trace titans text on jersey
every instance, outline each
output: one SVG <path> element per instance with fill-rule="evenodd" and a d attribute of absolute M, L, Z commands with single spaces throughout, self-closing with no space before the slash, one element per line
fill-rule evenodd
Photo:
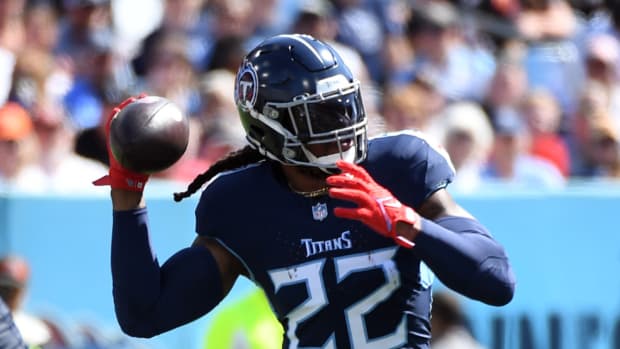
<path fill-rule="evenodd" d="M 306 251 L 306 258 L 320 253 L 335 250 L 348 249 L 352 248 L 350 237 L 350 231 L 345 231 L 338 237 L 333 239 L 327 240 L 314 240 L 311 238 L 301 238 L 301 245 L 305 247 Z"/>

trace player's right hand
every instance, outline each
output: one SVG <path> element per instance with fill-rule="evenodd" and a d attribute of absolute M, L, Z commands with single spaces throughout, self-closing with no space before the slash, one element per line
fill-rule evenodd
<path fill-rule="evenodd" d="M 127 98 L 113 109 L 105 121 L 105 131 L 106 143 L 109 160 L 109 172 L 110 173 L 92 182 L 96 186 L 101 186 L 108 185 L 112 188 L 126 190 L 136 192 L 142 192 L 149 177 L 148 175 L 136 173 L 130 171 L 122 167 L 115 159 L 110 147 L 110 130 L 111 122 L 122 109 L 136 100 L 148 96 L 145 94 L 140 94 L 140 95 Z"/>

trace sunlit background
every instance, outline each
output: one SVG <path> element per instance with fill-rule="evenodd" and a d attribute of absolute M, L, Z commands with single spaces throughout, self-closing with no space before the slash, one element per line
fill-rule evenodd
<path fill-rule="evenodd" d="M 13 275 L 0 267 L 0 288 L 17 281 L 24 295 L 13 310 L 25 338 L 45 348 L 220 348 L 227 345 L 237 348 L 272 348 L 272 333 L 271 319 L 263 316 L 268 307 L 249 279 L 241 279 L 227 298 L 212 313 L 188 325 L 148 340 L 126 337 L 116 323 L 112 300 L 110 266 L 111 207 L 108 188 L 93 187 L 90 182 L 106 173 L 108 160 L 100 121 L 122 99 L 140 92 L 163 96 L 175 102 L 191 118 L 191 140 L 187 152 L 175 166 L 152 177 L 146 188 L 153 244 L 161 262 L 193 241 L 195 197 L 176 204 L 171 196 L 223 155 L 246 144 L 232 96 L 236 70 L 244 53 L 269 35 L 291 32 L 307 33 L 331 43 L 361 82 L 372 135 L 401 130 L 422 130 L 430 142 L 449 153 L 458 175 L 449 189 L 461 204 L 481 220 L 507 249 L 518 279 L 515 300 L 500 309 L 471 301 L 446 291 L 438 279 L 437 310 L 447 293 L 448 314 L 466 319 L 464 328 L 481 346 L 491 349 L 620 349 L 620 231 L 616 220 L 620 213 L 620 0 L 345 0 L 0 0 L 0 254 L 22 262 L 22 272 Z"/>

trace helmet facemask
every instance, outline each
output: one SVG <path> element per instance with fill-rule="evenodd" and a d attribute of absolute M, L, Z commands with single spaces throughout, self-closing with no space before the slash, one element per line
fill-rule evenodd
<path fill-rule="evenodd" d="M 270 123 L 275 131 L 281 133 L 284 138 L 284 144 L 281 156 L 283 163 L 305 166 L 317 167 L 329 173 L 336 169 L 336 161 L 340 159 L 356 163 L 362 162 L 366 155 L 366 128 L 367 122 L 359 90 L 359 82 L 355 81 L 335 90 L 324 93 L 298 96 L 290 102 L 282 103 L 266 102 L 261 116 L 277 117 L 280 123 L 274 120 Z M 328 154 L 314 154 L 308 147 L 316 144 L 333 144 L 334 153 Z"/>

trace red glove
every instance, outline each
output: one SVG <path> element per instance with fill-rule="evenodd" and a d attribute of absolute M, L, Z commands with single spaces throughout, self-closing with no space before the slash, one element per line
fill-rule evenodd
<path fill-rule="evenodd" d="M 407 248 L 412 248 L 415 243 L 396 233 L 396 222 L 403 222 L 413 225 L 420 219 L 419 215 L 411 208 L 402 204 L 386 189 L 377 183 L 362 167 L 346 161 L 340 160 L 335 164 L 342 170 L 341 174 L 329 176 L 326 181 L 331 187 L 329 191 L 330 197 L 353 202 L 357 204 L 358 208 L 346 208 L 338 207 L 334 209 L 334 214 L 339 217 L 361 221 L 382 235 L 394 239 L 397 244 Z"/>
<path fill-rule="evenodd" d="M 108 185 L 115 189 L 120 189 L 137 192 L 142 192 L 149 177 L 149 175 L 132 172 L 122 167 L 116 160 L 111 151 L 109 141 L 110 126 L 112 121 L 121 110 L 128 105 L 136 100 L 148 96 L 145 94 L 141 94 L 136 97 L 129 97 L 114 108 L 106 120 L 105 129 L 106 140 L 109 159 L 109 174 L 98 179 L 93 182 L 94 185 L 99 186 Z"/>

